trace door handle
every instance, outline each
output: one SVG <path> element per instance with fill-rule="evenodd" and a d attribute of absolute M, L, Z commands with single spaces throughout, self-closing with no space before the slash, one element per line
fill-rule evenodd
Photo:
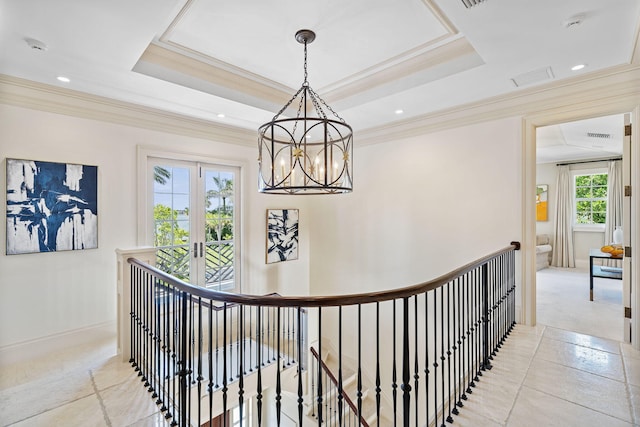
<path fill-rule="evenodd" d="M 192 244 L 194 245 L 194 249 L 193 250 L 194 254 L 194 258 L 197 258 L 198 256 L 197 243 Z"/>
<path fill-rule="evenodd" d="M 200 242 L 200 257 L 203 257 L 203 244 L 204 243 Z"/>

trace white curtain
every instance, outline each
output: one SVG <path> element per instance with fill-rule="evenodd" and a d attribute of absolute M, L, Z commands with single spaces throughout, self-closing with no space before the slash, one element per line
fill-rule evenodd
<path fill-rule="evenodd" d="M 622 161 L 618 160 L 616 161 L 610 161 L 608 165 L 608 188 L 607 207 L 604 244 L 609 244 L 613 242 L 613 232 L 617 226 L 622 226 L 623 216 L 623 194 L 622 171 Z M 607 265 L 619 266 L 616 261 L 611 260 L 606 262 Z"/>
<path fill-rule="evenodd" d="M 568 165 L 559 166 L 559 170 L 557 184 L 555 217 L 555 228 L 552 261 L 552 265 L 558 267 L 566 267 L 575 268 L 572 225 L 573 223 L 573 191 L 570 171 Z"/>

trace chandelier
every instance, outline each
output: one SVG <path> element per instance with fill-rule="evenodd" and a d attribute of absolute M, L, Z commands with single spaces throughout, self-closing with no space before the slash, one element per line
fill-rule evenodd
<path fill-rule="evenodd" d="M 298 31 L 295 36 L 296 40 L 304 46 L 304 80 L 301 87 L 271 121 L 262 125 L 259 129 L 259 191 L 264 193 L 287 194 L 323 194 L 346 193 L 352 191 L 352 161 L 353 135 L 352 128 L 309 86 L 307 68 L 307 44 L 315 40 L 315 32 L 304 29 Z M 297 104 L 297 114 L 294 118 L 280 117 L 292 105 Z"/>

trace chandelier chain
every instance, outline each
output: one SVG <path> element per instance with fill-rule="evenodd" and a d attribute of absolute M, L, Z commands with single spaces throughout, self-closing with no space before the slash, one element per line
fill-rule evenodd
<path fill-rule="evenodd" d="M 308 78 L 307 59 L 307 43 L 305 40 L 304 45 L 304 77 L 303 86 L 307 85 L 308 87 Z"/>
<path fill-rule="evenodd" d="M 274 121 L 285 111 L 304 89 L 304 87 L 301 87 L 291 98 L 274 116 L 272 120 L 273 121 Z"/>
<path fill-rule="evenodd" d="M 336 112 L 318 95 L 310 88 L 309 89 L 312 95 L 312 99 L 313 99 L 317 98 L 329 111 L 343 123 L 347 122 Z M 320 111 L 323 111 L 323 115 L 324 115 L 324 111 L 320 107 Z M 326 116 L 323 117 L 326 119 Z"/>

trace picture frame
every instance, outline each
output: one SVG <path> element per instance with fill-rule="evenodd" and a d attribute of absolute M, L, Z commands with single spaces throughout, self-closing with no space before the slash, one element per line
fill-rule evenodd
<path fill-rule="evenodd" d="M 298 237 L 299 215 L 298 209 L 268 209 L 266 217 L 266 263 L 268 264 L 294 260 L 298 260 Z"/>
<path fill-rule="evenodd" d="M 92 249 L 98 248 L 98 202 L 97 198 L 98 182 L 98 166 L 7 158 L 6 163 L 7 192 L 6 197 L 6 255 Z"/>
<path fill-rule="evenodd" d="M 536 187 L 536 221 L 548 221 L 548 185 L 544 184 L 538 184 Z"/>

